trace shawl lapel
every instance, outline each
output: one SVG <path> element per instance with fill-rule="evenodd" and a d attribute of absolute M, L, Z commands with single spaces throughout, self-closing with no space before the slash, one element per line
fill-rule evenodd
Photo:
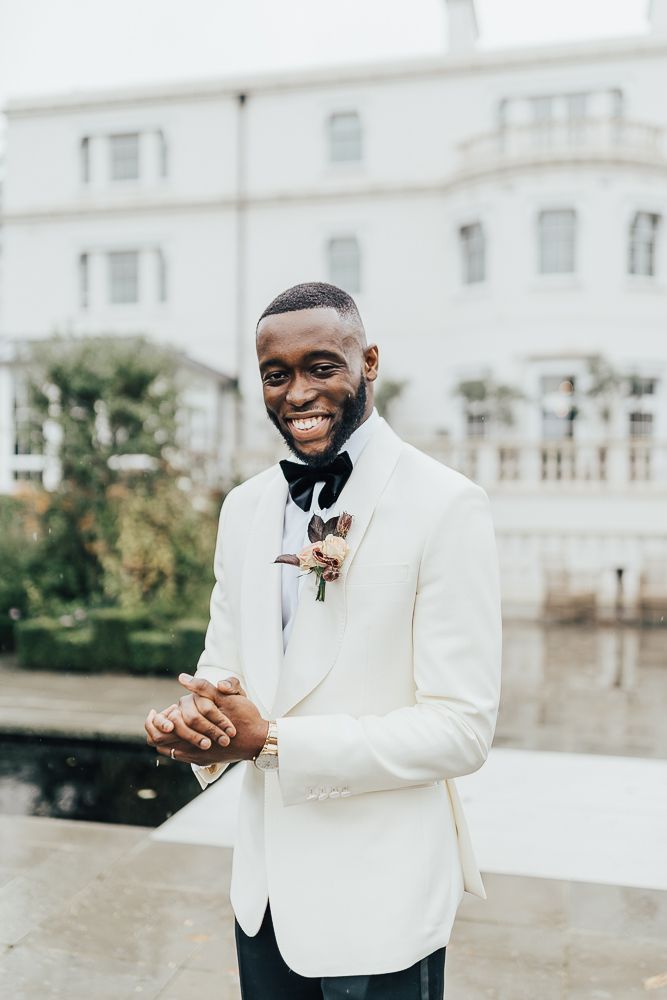
<path fill-rule="evenodd" d="M 336 582 L 327 584 L 324 603 L 315 601 L 316 586 L 315 575 L 309 574 L 301 590 L 298 608 L 279 679 L 272 717 L 284 715 L 315 688 L 325 677 L 334 665 L 343 637 L 346 620 L 346 578 L 381 495 L 397 463 L 403 444 L 382 419 L 380 424 L 366 445 L 335 506 L 335 513 L 348 512 L 354 519 L 347 539 L 350 550 L 342 568 L 341 576 Z"/>

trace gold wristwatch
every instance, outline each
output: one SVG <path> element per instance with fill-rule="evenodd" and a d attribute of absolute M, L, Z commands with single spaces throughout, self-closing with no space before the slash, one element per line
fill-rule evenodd
<path fill-rule="evenodd" d="M 276 722 L 270 721 L 266 741 L 261 751 L 253 760 L 254 765 L 261 771 L 274 770 L 278 768 L 279 759 L 278 756 L 278 730 Z"/>

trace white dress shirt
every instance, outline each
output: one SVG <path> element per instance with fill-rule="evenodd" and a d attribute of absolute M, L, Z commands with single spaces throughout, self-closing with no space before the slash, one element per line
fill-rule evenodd
<path fill-rule="evenodd" d="M 303 511 L 287 494 L 283 531 L 282 552 L 298 554 L 309 542 L 307 531 L 308 523 L 313 515 L 318 514 L 326 520 L 333 508 L 321 509 L 317 501 L 324 483 L 323 479 L 315 485 L 311 506 L 308 511 Z M 288 564 L 281 564 L 282 574 L 281 591 L 282 601 L 283 649 L 287 647 L 297 609 L 301 587 L 306 575 L 296 567 Z M 377 426 L 380 419 L 377 410 L 373 409 L 372 413 L 351 435 L 338 453 L 347 452 L 354 466 Z"/>

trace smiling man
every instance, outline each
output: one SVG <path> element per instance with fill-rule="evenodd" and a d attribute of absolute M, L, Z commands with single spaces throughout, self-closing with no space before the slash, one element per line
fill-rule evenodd
<path fill-rule="evenodd" d="M 294 455 L 231 491 L 223 505 L 215 561 L 216 579 L 206 643 L 195 677 L 180 675 L 187 692 L 178 703 L 146 718 L 147 741 L 161 753 L 191 764 L 202 787 L 218 778 L 232 760 L 245 767 L 231 886 L 243 1000 L 372 1000 L 442 1000 L 445 950 L 463 890 L 484 895 L 453 779 L 481 767 L 492 742 L 499 696 L 501 638 L 497 562 L 487 498 L 480 487 L 401 441 L 373 408 L 373 390 L 378 371 L 378 348 L 368 344 L 355 302 L 341 289 L 313 282 L 286 290 L 267 307 L 258 323 L 256 345 L 266 411 Z"/>

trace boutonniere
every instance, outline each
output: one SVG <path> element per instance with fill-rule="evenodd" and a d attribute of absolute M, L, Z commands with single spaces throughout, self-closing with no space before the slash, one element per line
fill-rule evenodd
<path fill-rule="evenodd" d="M 277 557 L 275 563 L 284 563 L 299 567 L 302 571 L 315 573 L 318 580 L 316 601 L 324 601 L 326 583 L 335 581 L 339 578 L 342 565 L 349 552 L 349 546 L 345 540 L 352 523 L 352 515 L 344 513 L 325 522 L 318 514 L 312 517 L 308 526 L 308 535 L 310 542 L 299 554 L 283 554 Z"/>

